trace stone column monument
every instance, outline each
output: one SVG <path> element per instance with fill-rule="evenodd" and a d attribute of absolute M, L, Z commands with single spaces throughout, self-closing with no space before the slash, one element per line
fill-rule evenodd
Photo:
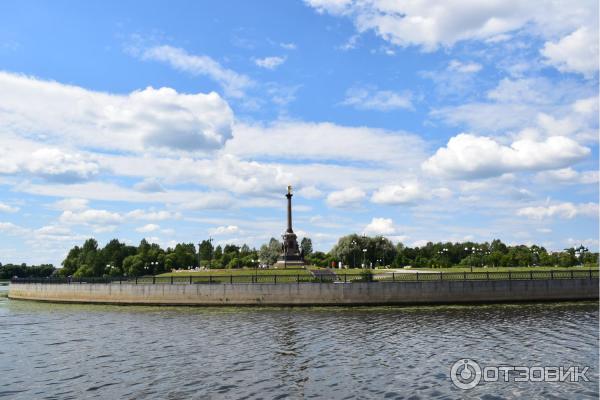
<path fill-rule="evenodd" d="M 295 268 L 304 267 L 304 257 L 299 248 L 296 235 L 293 231 L 292 224 L 292 187 L 288 186 L 286 195 L 287 201 L 287 228 L 285 232 L 282 236 L 283 241 L 281 254 L 274 266 L 276 268 Z"/>

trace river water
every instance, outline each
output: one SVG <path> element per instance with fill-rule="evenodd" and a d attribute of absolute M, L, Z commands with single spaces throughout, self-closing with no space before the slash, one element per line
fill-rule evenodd
<path fill-rule="evenodd" d="M 359 308 L 192 308 L 52 304 L 9 300 L 0 296 L 0 397 L 19 399 L 97 399 L 280 398 L 402 398 L 406 399 L 455 398 L 598 398 L 598 308 L 596 303 L 557 303 L 513 305 Z M 471 358 L 483 365 L 546 366 L 590 366 L 589 382 L 569 383 L 515 382 L 485 382 L 468 391 L 455 388 L 450 379 L 450 366 L 460 358 Z"/>

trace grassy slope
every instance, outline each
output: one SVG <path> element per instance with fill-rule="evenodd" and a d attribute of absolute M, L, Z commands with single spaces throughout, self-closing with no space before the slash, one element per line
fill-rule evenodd
<path fill-rule="evenodd" d="M 261 276 L 280 275 L 287 275 L 294 276 L 298 275 L 305 276 L 310 274 L 308 269 L 213 269 L 202 271 L 189 271 L 166 273 L 157 276 L 161 277 L 206 276 L 244 276 L 257 275 Z M 473 272 L 520 272 L 539 271 L 562 270 L 568 270 L 573 269 L 574 271 L 581 270 L 598 269 L 598 267 L 589 266 L 585 267 L 574 267 L 569 269 L 556 267 L 503 267 L 473 268 Z M 450 268 L 434 268 L 412 269 L 420 273 L 435 272 L 433 273 L 445 272 L 469 272 L 472 270 L 468 267 L 454 267 Z M 333 271 L 337 274 L 357 275 L 362 273 L 366 270 L 360 269 L 336 269 Z M 376 274 L 390 273 L 397 270 L 389 269 L 376 269 L 372 272 Z M 319 269 L 315 267 L 309 267 L 309 269 Z"/>

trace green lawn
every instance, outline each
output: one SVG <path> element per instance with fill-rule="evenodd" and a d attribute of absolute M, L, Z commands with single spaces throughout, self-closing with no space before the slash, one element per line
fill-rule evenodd
<path fill-rule="evenodd" d="M 190 276 L 198 277 L 205 276 L 228 276 L 259 275 L 263 276 L 268 275 L 311 275 L 309 271 L 305 269 L 209 269 L 211 270 L 195 271 L 172 272 L 156 275 L 159 277 L 166 277 L 175 276 L 173 277 Z"/>
<path fill-rule="evenodd" d="M 584 268 L 574 267 L 569 269 L 553 267 L 504 267 L 474 268 L 472 273 L 470 268 L 462 267 L 454 267 L 452 268 L 422 269 L 414 269 L 418 274 L 408 271 L 394 273 L 395 269 L 378 269 L 372 270 L 376 280 L 437 280 L 441 279 L 454 280 L 470 279 L 474 280 L 487 279 L 558 279 L 571 277 L 570 271 L 573 271 L 574 277 L 588 277 L 590 269 L 595 271 L 594 276 L 598 276 L 598 268 L 588 267 Z M 316 267 L 310 267 L 306 269 L 214 269 L 202 271 L 187 271 L 167 273 L 151 277 L 144 277 L 138 278 L 138 282 L 150 282 L 154 279 L 154 283 L 247 283 L 251 282 L 264 283 L 307 282 L 319 282 L 322 278 L 314 278 L 309 270 L 321 269 Z M 362 274 L 369 270 L 357 269 L 335 269 L 338 279 L 344 281 L 352 281 L 362 278 Z M 555 273 L 549 272 L 558 270 L 567 272 Z M 440 271 L 444 276 L 440 278 Z"/>
<path fill-rule="evenodd" d="M 586 270 L 593 269 L 598 270 L 597 266 L 574 267 L 566 268 L 550 266 L 537 266 L 533 267 L 489 267 L 485 268 L 479 267 L 473 267 L 473 272 L 512 272 L 539 271 L 562 270 Z M 431 268 L 413 269 L 421 272 L 471 272 L 471 267 L 451 267 L 449 268 Z"/>

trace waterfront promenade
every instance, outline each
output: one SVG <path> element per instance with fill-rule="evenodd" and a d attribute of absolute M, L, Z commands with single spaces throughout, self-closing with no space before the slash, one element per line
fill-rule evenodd
<path fill-rule="evenodd" d="M 338 274 L 335 279 L 316 278 L 305 275 L 239 276 L 195 276 L 130 278 L 62 279 L 14 279 L 9 288 L 9 298 L 15 299 L 60 302 L 163 305 L 267 305 L 271 306 L 354 305 L 433 304 L 539 301 L 574 300 L 598 300 L 598 271 L 593 270 L 581 271 L 570 270 L 514 273 L 396 274 L 376 277 Z"/>

